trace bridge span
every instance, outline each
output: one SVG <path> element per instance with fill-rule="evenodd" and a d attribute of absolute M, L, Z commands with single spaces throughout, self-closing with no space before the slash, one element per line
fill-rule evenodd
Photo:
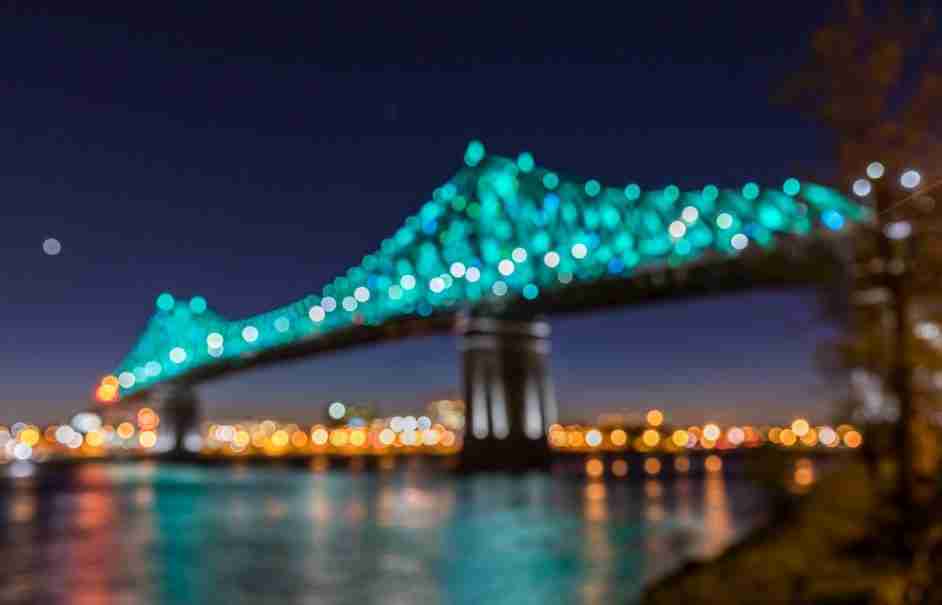
<path fill-rule="evenodd" d="M 464 166 L 372 253 L 314 294 L 254 316 L 229 321 L 211 309 L 202 296 L 181 300 L 166 292 L 156 298 L 156 309 L 143 333 L 116 370 L 98 385 L 95 396 L 103 405 L 121 400 L 162 399 L 177 429 L 178 441 L 199 416 L 194 387 L 207 380 L 257 367 L 351 347 L 449 330 L 459 334 L 468 417 L 463 460 L 470 466 L 538 465 L 548 458 L 547 428 L 556 421 L 556 404 L 548 360 L 550 337 L 549 315 L 765 286 L 804 283 L 824 277 L 839 257 L 831 236 L 868 217 L 867 209 L 827 187 L 790 178 L 778 187 L 762 187 L 752 181 L 733 189 L 707 185 L 700 190 L 682 191 L 674 185 L 647 191 L 634 183 L 606 188 L 597 181 L 569 179 L 537 165 L 526 151 L 513 159 L 486 154 L 483 144 L 472 140 L 464 154 Z"/>

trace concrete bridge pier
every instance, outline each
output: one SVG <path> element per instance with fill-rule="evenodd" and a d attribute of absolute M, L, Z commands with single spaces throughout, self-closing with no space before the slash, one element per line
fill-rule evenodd
<path fill-rule="evenodd" d="M 551 461 L 546 428 L 557 420 L 557 405 L 549 369 L 550 327 L 545 321 L 525 320 L 521 321 L 480 317 L 471 317 L 463 322 L 460 348 L 463 358 L 463 393 L 466 404 L 466 425 L 460 468 L 466 471 L 489 470 L 522 470 L 547 467 Z"/>
<path fill-rule="evenodd" d="M 166 453 L 172 458 L 188 458 L 196 454 L 186 449 L 185 444 L 186 436 L 191 433 L 199 431 L 200 409 L 199 401 L 194 388 L 189 385 L 174 385 L 167 393 L 163 399 L 161 424 L 173 433 L 174 441 L 172 448 Z"/>

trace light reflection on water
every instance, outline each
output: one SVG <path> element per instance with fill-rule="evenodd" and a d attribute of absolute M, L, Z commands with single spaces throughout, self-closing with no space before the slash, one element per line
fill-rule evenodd
<path fill-rule="evenodd" d="M 8 576 L 0 585 L 0 602 L 150 605 L 212 603 L 389 603 L 573 603 L 590 605 L 631 601 L 645 581 L 670 569 L 686 558 L 714 554 L 754 521 L 762 498 L 746 484 L 717 475 L 661 481 L 590 480 L 546 474 L 459 477 L 426 473 L 414 468 L 395 473 L 316 472 L 270 468 L 210 468 L 177 466 L 88 464 L 48 479 L 19 479 L 0 486 L 0 553 Z"/>

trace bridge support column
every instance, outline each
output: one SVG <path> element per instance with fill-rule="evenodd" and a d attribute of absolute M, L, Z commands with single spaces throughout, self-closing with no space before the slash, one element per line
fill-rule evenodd
<path fill-rule="evenodd" d="M 176 385 L 168 392 L 163 402 L 163 416 L 161 424 L 172 432 L 174 440 L 172 449 L 167 453 L 174 458 L 186 458 L 193 457 L 195 453 L 188 450 L 185 446 L 186 435 L 199 429 L 198 425 L 200 416 L 199 403 L 195 390 L 191 386 Z"/>
<path fill-rule="evenodd" d="M 556 399 L 549 370 L 550 326 L 542 321 L 517 321 L 472 317 L 465 322 L 460 347 L 463 357 L 463 392 L 466 405 L 466 421 L 464 443 L 460 465 L 463 470 L 519 470 L 549 466 L 550 454 L 546 428 L 557 420 Z"/>

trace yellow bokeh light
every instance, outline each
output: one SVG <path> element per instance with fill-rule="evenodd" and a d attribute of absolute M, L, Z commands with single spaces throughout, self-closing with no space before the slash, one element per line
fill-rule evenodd
<path fill-rule="evenodd" d="M 385 446 L 391 445 L 394 441 L 396 436 L 394 432 L 388 428 L 384 428 L 379 434 L 378 438 L 380 443 Z"/>
<path fill-rule="evenodd" d="M 294 430 L 291 435 L 291 445 L 296 448 L 300 449 L 305 447 L 308 442 L 308 437 L 306 432 L 301 430 Z"/>
<path fill-rule="evenodd" d="M 425 444 L 431 446 L 437 445 L 440 441 L 441 436 L 441 432 L 435 428 L 431 428 L 433 429 L 426 430 L 423 435 L 423 439 Z"/>
<path fill-rule="evenodd" d="M 646 429 L 642 435 L 642 440 L 644 445 L 649 448 L 654 448 L 659 444 L 661 437 L 657 430 L 651 429 Z"/>
<path fill-rule="evenodd" d="M 619 459 L 612 462 L 612 474 L 617 477 L 625 477 L 628 472 L 628 462 L 622 459 Z"/>
<path fill-rule="evenodd" d="M 604 466 L 601 460 L 595 458 L 591 458 L 586 461 L 585 467 L 585 471 L 588 476 L 595 478 L 599 477 L 603 474 L 604 470 Z"/>
<path fill-rule="evenodd" d="M 151 408 L 145 407 L 138 411 L 137 418 L 138 426 L 143 430 L 151 430 L 157 427 L 159 423 L 159 417 Z"/>
<path fill-rule="evenodd" d="M 330 432 L 330 439 L 329 437 L 330 444 L 336 447 L 342 447 L 346 445 L 348 441 L 348 434 L 346 430 L 342 429 L 337 429 Z"/>
<path fill-rule="evenodd" d="M 711 423 L 707 423 L 703 428 L 703 435 L 705 439 L 715 442 L 719 439 L 721 435 L 721 431 L 718 425 Z"/>
<path fill-rule="evenodd" d="M 686 447 L 688 443 L 689 437 L 688 432 L 682 429 L 678 429 L 673 432 L 671 439 L 674 445 L 678 447 Z"/>
<path fill-rule="evenodd" d="M 349 440 L 350 444 L 355 447 L 362 447 L 366 442 L 366 432 L 362 430 L 355 430 L 350 433 Z"/>
<path fill-rule="evenodd" d="M 806 419 L 802 418 L 798 418 L 791 423 L 791 431 L 799 438 L 803 437 L 809 432 L 810 428 L 810 424 Z"/>
<path fill-rule="evenodd" d="M 251 438 L 249 433 L 245 429 L 240 429 L 236 431 L 233 439 L 233 443 L 236 447 L 241 448 L 246 447 L 249 443 Z"/>
<path fill-rule="evenodd" d="M 809 428 L 807 432 L 801 437 L 801 441 L 803 445 L 810 447 L 817 445 L 818 441 L 818 432 L 813 428 Z"/>
<path fill-rule="evenodd" d="M 704 466 L 705 470 L 709 473 L 716 473 L 722 470 L 723 465 L 722 460 L 720 457 L 714 454 L 707 457 L 704 462 Z"/>
<path fill-rule="evenodd" d="M 312 442 L 316 445 L 324 445 L 328 442 L 329 435 L 328 431 L 323 426 L 318 426 L 313 429 L 311 433 L 311 438 Z"/>
<path fill-rule="evenodd" d="M 28 446 L 32 447 L 36 445 L 41 437 L 39 431 L 36 427 L 30 426 L 18 432 L 18 441 Z"/>
<path fill-rule="evenodd" d="M 794 432 L 790 429 L 783 429 L 779 435 L 779 439 L 780 443 L 784 446 L 789 447 L 793 446 L 797 442 L 797 438 Z"/>
<path fill-rule="evenodd" d="M 567 443 L 567 438 L 565 430 L 561 428 L 554 428 L 549 431 L 549 439 L 552 446 L 557 447 L 565 447 Z"/>
<path fill-rule="evenodd" d="M 445 431 L 441 439 L 441 444 L 443 447 L 450 448 L 454 446 L 457 441 L 457 437 L 453 431 Z"/>
<path fill-rule="evenodd" d="M 581 447 L 584 443 L 584 437 L 581 431 L 577 430 L 571 430 L 567 432 L 567 442 L 569 447 Z"/>
<path fill-rule="evenodd" d="M 649 410 L 646 415 L 646 421 L 650 426 L 655 427 L 659 427 L 663 423 L 664 419 L 664 415 L 660 410 L 656 409 Z"/>
<path fill-rule="evenodd" d="M 812 462 L 806 458 L 802 458 L 796 462 L 796 467 L 793 476 L 793 480 L 796 485 L 800 487 L 806 487 L 810 485 L 814 482 L 814 468 Z"/>
<path fill-rule="evenodd" d="M 286 431 L 282 429 L 278 429 L 272 434 L 270 439 L 271 443 L 274 447 L 281 448 L 285 447 L 289 443 L 290 437 Z"/>
<path fill-rule="evenodd" d="M 85 438 L 85 443 L 92 447 L 100 447 L 104 442 L 104 436 L 102 432 L 98 431 L 90 431 Z"/>
<path fill-rule="evenodd" d="M 852 448 L 856 448 L 861 445 L 863 440 L 861 435 L 858 431 L 854 430 L 850 430 L 844 434 L 843 439 L 845 446 Z"/>
<path fill-rule="evenodd" d="M 157 441 L 157 434 L 153 431 L 142 431 L 139 436 L 139 443 L 142 447 L 147 448 L 153 448 Z"/>
<path fill-rule="evenodd" d="M 619 447 L 624 446 L 627 442 L 628 437 L 626 432 L 621 429 L 616 429 L 611 432 L 610 436 L 610 440 L 613 445 Z"/>
<path fill-rule="evenodd" d="M 660 461 L 656 458 L 646 458 L 644 462 L 644 469 L 646 473 L 650 475 L 654 475 L 658 474 L 661 470 L 662 465 Z"/>
<path fill-rule="evenodd" d="M 116 432 L 118 436 L 123 439 L 127 439 L 131 438 L 134 434 L 135 430 L 134 426 L 129 422 L 123 422 L 118 425 Z"/>

